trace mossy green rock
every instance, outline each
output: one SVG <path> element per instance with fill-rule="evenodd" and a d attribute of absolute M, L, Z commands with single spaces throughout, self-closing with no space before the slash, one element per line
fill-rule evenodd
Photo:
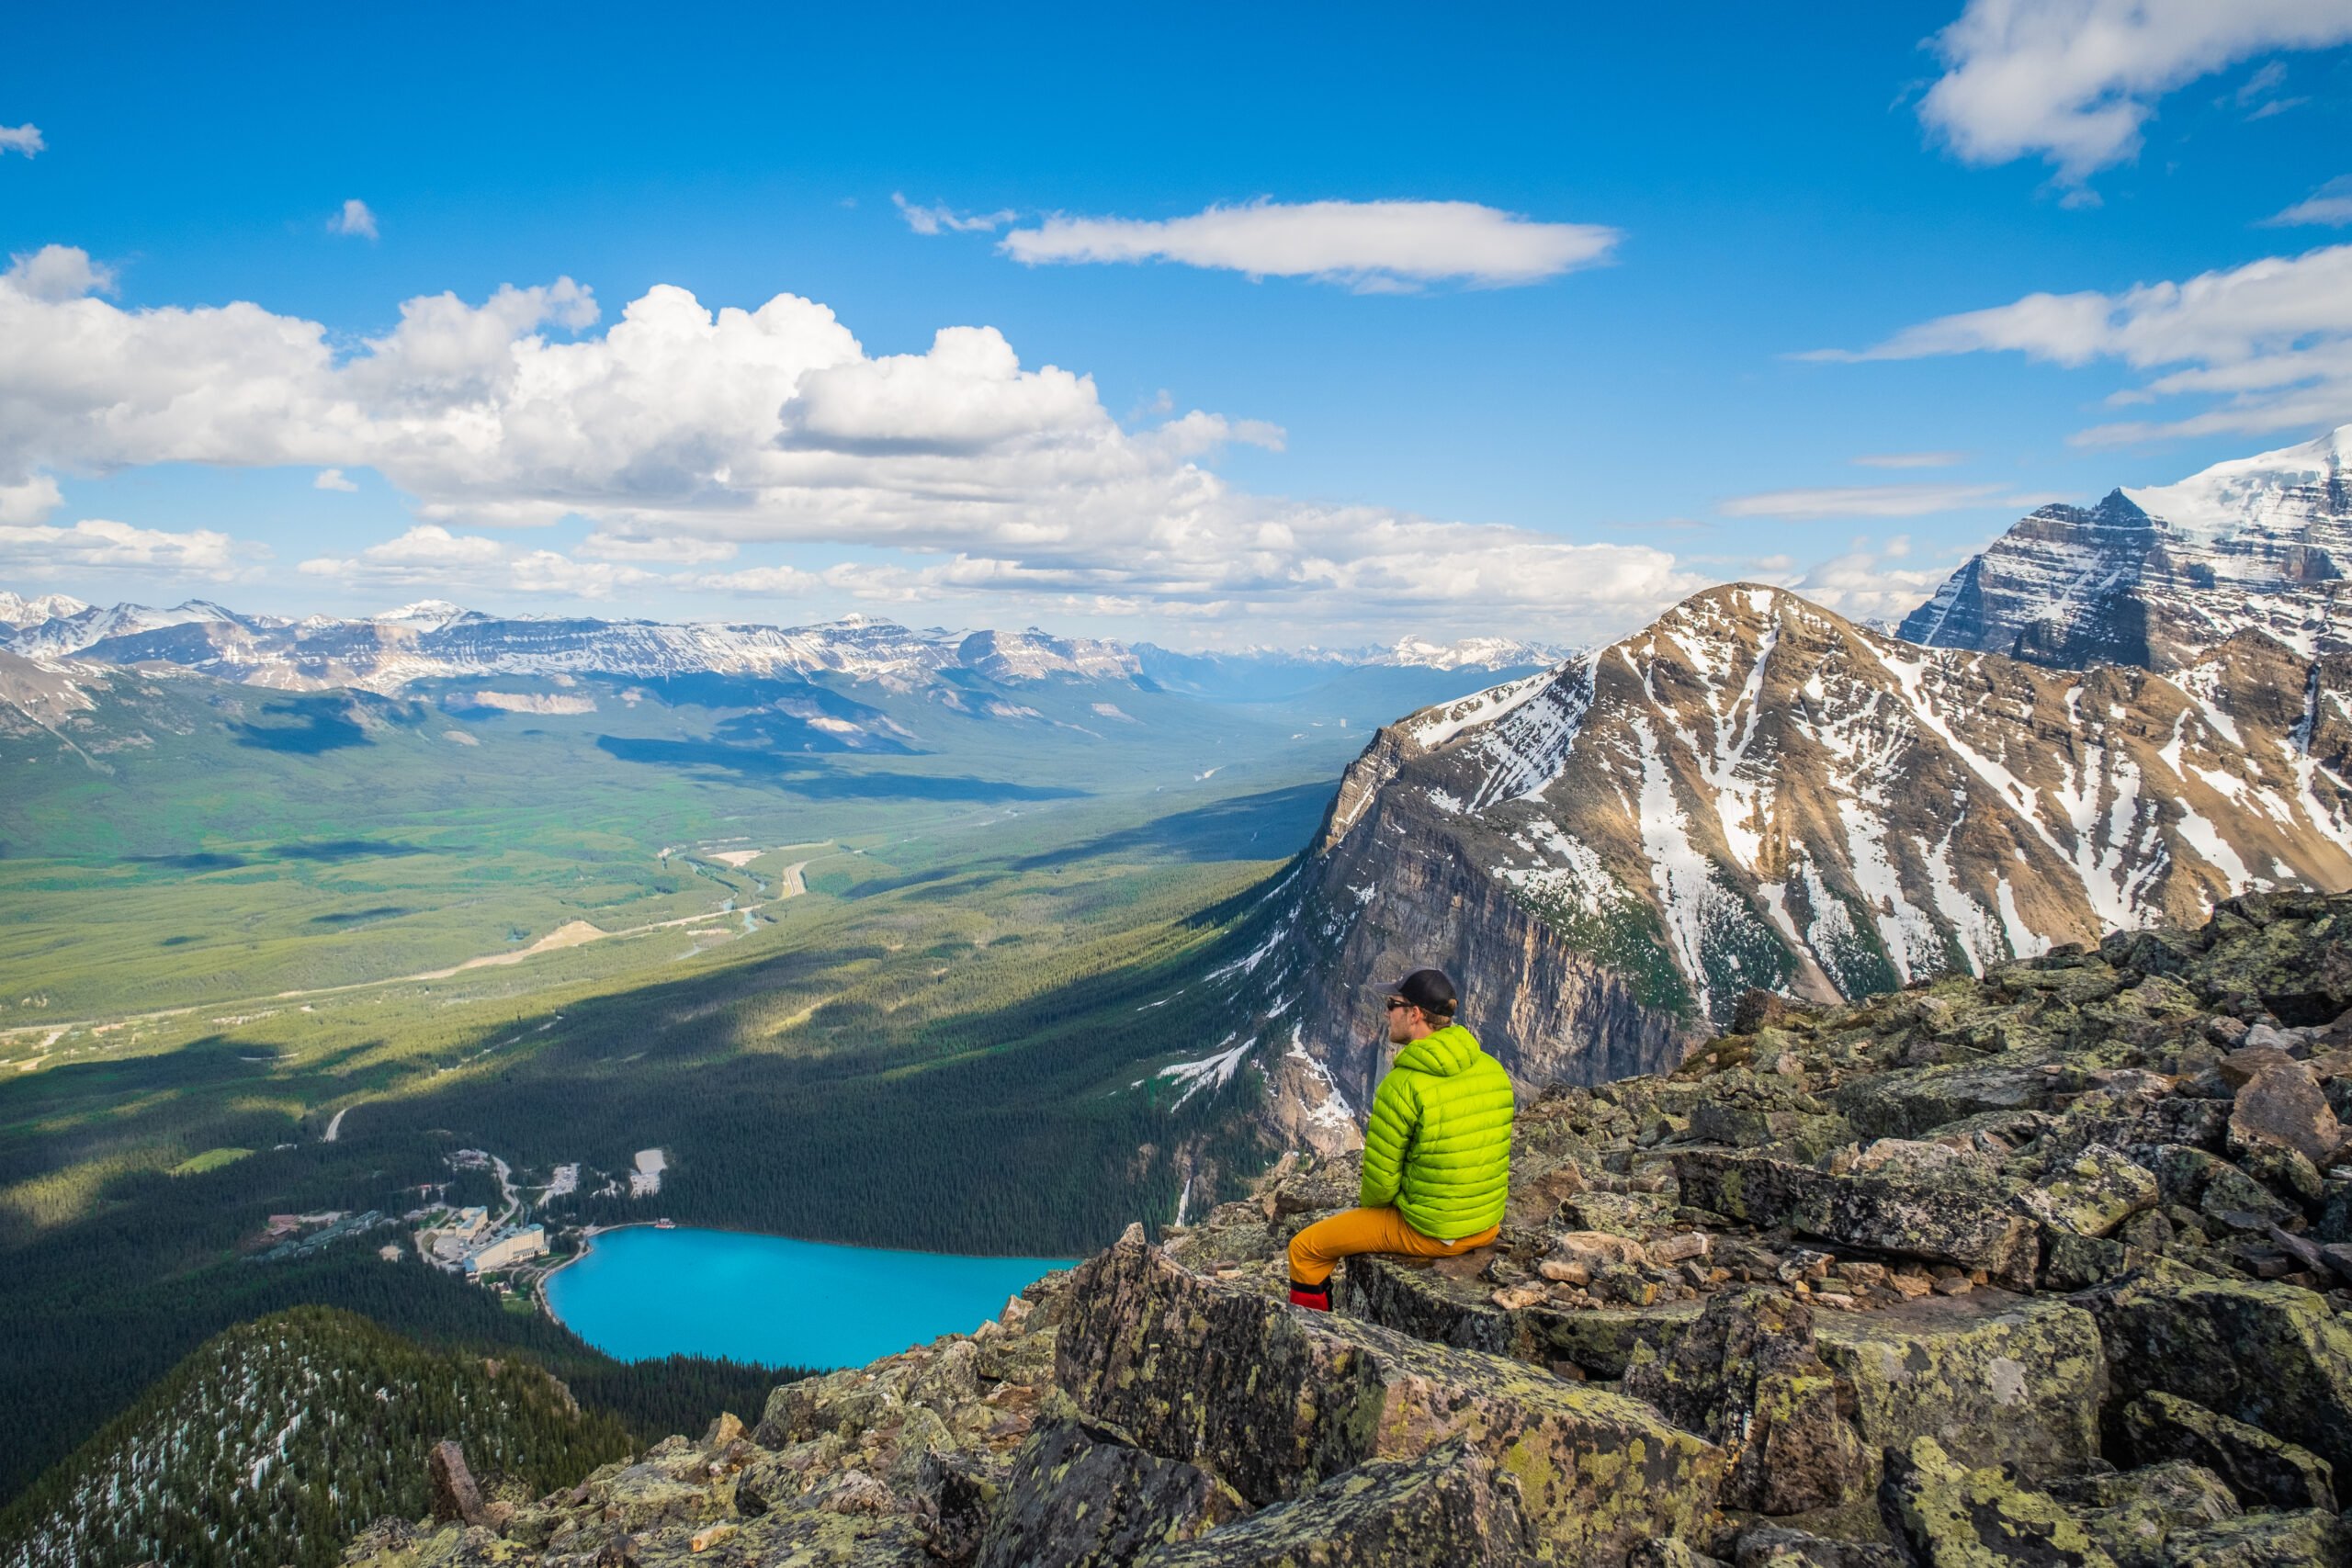
<path fill-rule="evenodd" d="M 2099 1324 L 2118 1398 L 2127 1402 L 2153 1390 L 2177 1394 L 2311 1450 L 2340 1471 L 2352 1461 L 2352 1329 L 2315 1293 L 2289 1285 L 2213 1278 L 2168 1281 L 2138 1278 L 2087 1298 Z"/>
<path fill-rule="evenodd" d="M 2077 1470 L 2098 1453 L 2098 1413 L 2109 1385 L 2098 1325 L 2090 1314 L 2062 1301 L 1980 1292 L 1951 1300 L 1932 1299 L 1877 1314 L 1821 1314 L 1815 1327 L 1821 1355 L 1852 1391 L 1854 1422 L 1864 1442 L 1875 1449 L 1904 1449 L 1921 1437 L 1934 1437 L 1954 1453 L 2006 1459 L 2031 1480 Z"/>
<path fill-rule="evenodd" d="M 1682 1537 L 1710 1516 L 1724 1461 L 1721 1450 L 1623 1395 L 1567 1382 L 1510 1359 L 1430 1344 L 1335 1314 L 1311 1314 L 1192 1273 L 1138 1238 L 1110 1248 L 1078 1270 L 1071 1314 L 1057 1341 L 1057 1379 L 1086 1412 L 1122 1427 L 1153 1452 L 1209 1469 L 1258 1506 L 1293 1498 L 1369 1460 L 1412 1459 L 1455 1437 L 1498 1472 L 1513 1477 L 1543 1560 L 1597 1564 L 1622 1563 L 1634 1543 L 1653 1536 Z"/>
<path fill-rule="evenodd" d="M 2336 1516 L 2314 1510 L 2297 1513 L 2248 1515 L 2199 1530 L 2177 1533 L 2166 1540 L 2162 1568 L 2352 1568 L 2352 1529 Z"/>
<path fill-rule="evenodd" d="M 1784 1291 L 1753 1289 L 1713 1296 L 1696 1322 L 1664 1354 L 1638 1351 L 1623 1382 L 1624 1393 L 1652 1404 L 1676 1423 L 1703 1434 L 1724 1449 L 1729 1461 L 1720 1500 L 1729 1508 L 1782 1516 L 1837 1506 L 1868 1491 L 1873 1479 L 1871 1457 L 1841 1412 L 1838 1382 L 1816 1351 L 1812 1308 Z"/>
<path fill-rule="evenodd" d="M 2333 1467 L 2312 1451 L 2175 1394 L 2154 1390 L 2125 1404 L 2114 1420 L 2124 1450 L 2143 1464 L 2174 1459 L 2191 1462 L 2213 1472 L 2247 1506 L 2335 1511 Z"/>
<path fill-rule="evenodd" d="M 1954 1462 L 1932 1438 L 1921 1438 L 1901 1450 L 1889 1451 L 1882 1505 L 1927 1568 L 2119 1568 L 2114 1560 L 2060 1504 L 2046 1495 L 2020 1485 L 1999 1467 L 1967 1469 Z"/>
<path fill-rule="evenodd" d="M 1347 1260 L 1335 1301 L 1343 1314 L 1419 1338 L 1544 1365 L 1566 1360 L 1595 1379 L 1621 1379 L 1637 1345 L 1662 1347 L 1675 1340 L 1699 1314 L 1700 1303 L 1687 1299 L 1646 1308 L 1569 1309 L 1544 1303 L 1508 1309 L 1494 1304 L 1490 1282 L 1450 1277 L 1419 1261 L 1367 1255 Z"/>
<path fill-rule="evenodd" d="M 1540 1558 L 1541 1551 L 1520 1510 L 1517 1489 L 1457 1439 L 1411 1461 L 1376 1461 L 1335 1477 L 1305 1495 L 1185 1544 L 1161 1548 L 1137 1560 L 1137 1568 L 1510 1568 Z"/>
<path fill-rule="evenodd" d="M 2052 1495 L 2073 1508 L 2087 1532 L 2124 1568 L 2163 1568 L 2165 1543 L 2177 1534 L 2196 1530 L 2237 1516 L 2241 1510 L 2235 1497 L 2219 1477 L 2199 1466 L 2177 1461 L 2117 1473 L 2092 1473 L 2049 1485 Z"/>
<path fill-rule="evenodd" d="M 2159 1188 L 2155 1177 L 2115 1148 L 2094 1144 L 2019 1195 L 2019 1204 L 2048 1225 L 2081 1237 L 2104 1237 L 2134 1215 L 2156 1207 Z"/>
<path fill-rule="evenodd" d="M 1149 1548 L 1190 1540 L 1247 1513 L 1247 1505 L 1222 1482 L 1193 1465 L 1159 1458 L 1135 1447 L 1122 1432 L 1084 1418 L 1066 1418 L 1040 1427 L 1014 1459 L 999 1511 L 980 1543 L 975 1568 L 1021 1568 L 1047 1562 L 1067 1568 L 1108 1568 L 1127 1563 Z"/>

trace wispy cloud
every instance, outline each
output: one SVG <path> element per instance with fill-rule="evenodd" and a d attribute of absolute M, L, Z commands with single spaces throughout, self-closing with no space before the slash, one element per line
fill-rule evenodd
<path fill-rule="evenodd" d="M 2143 129 L 2165 94 L 2229 65 L 2277 51 L 2324 48 L 2352 39 L 2352 8 L 2339 0 L 1971 0 L 1962 15 L 1930 40 L 1946 69 L 1919 104 L 1923 121 L 1966 162 L 1991 165 L 2038 153 L 2054 167 L 2060 184 L 2077 189 L 2098 170 L 2133 158 L 2142 145 Z M 2256 96 L 2283 78 L 2272 75 Z"/>
<path fill-rule="evenodd" d="M 1856 466 L 1886 469 L 1915 469 L 1952 467 L 1965 460 L 1967 453 L 1954 451 L 1922 451 L 1918 452 L 1864 455 L 1849 459 Z"/>
<path fill-rule="evenodd" d="M 379 239 L 379 226 L 377 217 L 364 201 L 356 198 L 345 200 L 340 211 L 328 221 L 329 231 L 340 235 L 363 238 L 371 241 Z"/>
<path fill-rule="evenodd" d="M 196 576 L 222 581 L 252 576 L 267 548 L 216 531 L 199 529 L 179 533 L 141 528 L 112 520 L 85 519 L 67 526 L 0 524 L 0 570 L 44 577 L 59 571 L 131 570 Z"/>
<path fill-rule="evenodd" d="M 965 232 L 994 231 L 1013 220 L 1018 215 L 1010 209 L 989 213 L 959 214 L 943 203 L 928 206 L 910 203 L 901 193 L 894 192 L 891 199 L 909 227 L 919 234 L 933 235 L 945 231 Z"/>
<path fill-rule="evenodd" d="M 297 570 L 303 574 L 353 585 L 449 589 L 477 586 L 523 593 L 576 599 L 606 599 L 618 591 L 658 582 L 657 575 L 635 567 L 577 559 L 553 549 L 518 547 L 498 539 L 477 535 L 457 535 L 437 525 L 415 525 L 398 537 L 371 546 L 353 557 L 322 557 L 303 560 Z"/>
<path fill-rule="evenodd" d="M 30 159 L 46 149 L 46 143 L 38 126 L 29 122 L 17 127 L 0 126 L 0 155 L 14 151 Z"/>
<path fill-rule="evenodd" d="M 2109 400 L 2119 406 L 2200 394 L 2221 400 L 2206 412 L 2169 422 L 2129 422 L 2100 425 L 2076 434 L 2077 444 L 2098 445 L 2168 436 L 2262 432 L 2352 420 L 2352 243 L 2317 249 L 2294 257 L 2272 257 L 2182 280 L 2137 285 L 2118 293 L 2031 294 L 2007 305 L 1942 317 L 1906 329 L 1868 350 L 1818 350 L 1801 357 L 1848 362 L 2007 351 L 2071 367 L 2113 358 L 2139 370 L 2165 372 Z"/>
<path fill-rule="evenodd" d="M 1731 498 L 1717 507 L 1724 515 L 1735 517 L 1770 517 L 1793 520 L 1862 517 L 1912 517 L 1955 511 L 1990 507 L 2031 509 L 2058 497 L 2014 493 L 2006 486 L 1984 484 L 1923 484 L 1805 488 L 1769 491 Z"/>
<path fill-rule="evenodd" d="M 2284 209 L 2266 221 L 2267 226 L 2324 225 L 2341 226 L 2352 222 L 2352 175 L 2331 179 L 2320 186 L 2309 197 Z"/>
<path fill-rule="evenodd" d="M 1527 285 L 1608 261 L 1623 235 L 1605 225 L 1543 221 L 1471 202 L 1389 200 L 1278 203 L 1267 198 L 1171 220 L 1052 216 L 1033 228 L 1013 229 L 1000 243 L 1003 253 L 1027 265 L 1165 262 L 1264 276 L 1308 277 L 1371 292 L 1408 291 L 1448 279 L 1485 287 Z"/>
<path fill-rule="evenodd" d="M 343 492 L 356 492 L 359 487 L 356 482 L 347 478 L 340 468 L 330 467 L 322 469 L 313 478 L 313 488 L 322 491 Z"/>

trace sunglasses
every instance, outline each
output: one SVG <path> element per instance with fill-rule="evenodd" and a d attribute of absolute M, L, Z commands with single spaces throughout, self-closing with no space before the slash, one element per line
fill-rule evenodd
<path fill-rule="evenodd" d="M 1390 998 L 1385 1002 L 1385 1010 L 1392 1012 L 1398 1010 L 1408 1008 L 1414 1005 L 1399 998 Z"/>

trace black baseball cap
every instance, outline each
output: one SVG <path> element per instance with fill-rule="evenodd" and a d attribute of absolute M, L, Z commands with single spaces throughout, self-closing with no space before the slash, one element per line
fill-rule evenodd
<path fill-rule="evenodd" d="M 1388 995 L 1398 998 L 1431 1015 L 1452 1015 L 1458 1004 L 1457 993 L 1452 981 L 1443 972 L 1430 967 L 1408 973 L 1402 980 L 1380 987 Z"/>

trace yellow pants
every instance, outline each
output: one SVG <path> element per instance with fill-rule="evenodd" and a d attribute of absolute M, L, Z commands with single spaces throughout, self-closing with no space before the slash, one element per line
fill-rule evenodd
<path fill-rule="evenodd" d="M 1340 1258 L 1364 1253 L 1387 1253 L 1420 1258 L 1452 1257 L 1494 1241 L 1499 1225 L 1451 1242 L 1430 1237 L 1414 1229 L 1393 1206 L 1374 1208 L 1354 1208 L 1306 1227 L 1293 1238 L 1287 1250 L 1291 1280 L 1308 1286 L 1324 1284 Z"/>

